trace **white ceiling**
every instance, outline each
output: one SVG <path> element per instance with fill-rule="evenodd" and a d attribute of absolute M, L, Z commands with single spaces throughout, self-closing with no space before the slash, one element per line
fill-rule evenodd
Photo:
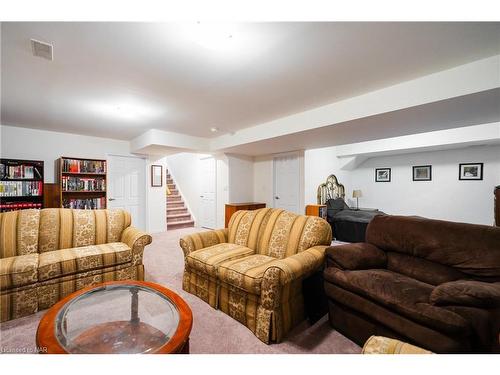
<path fill-rule="evenodd" d="M 285 152 L 292 150 L 300 150 L 333 146 L 376 140 L 448 129 L 453 129 L 480 124 L 500 122 L 500 89 L 494 89 L 470 95 L 461 96 L 450 99 L 367 117 L 306 131 L 290 134 L 261 141 L 248 143 L 225 149 L 225 152 L 254 156 Z M 497 138 L 494 143 L 499 143 Z"/>
<path fill-rule="evenodd" d="M 223 38 L 231 41 L 216 50 L 203 46 L 199 35 L 193 36 L 190 31 L 202 28 L 201 37 L 207 36 L 205 24 L 195 25 L 139 23 L 2 23 L 1 98 L 2 124 L 124 139 L 131 139 L 152 128 L 198 136 L 208 137 L 238 130 L 285 116 L 500 53 L 500 23 L 257 23 L 219 26 Z M 54 43 L 54 62 L 31 56 L 30 38 Z M 122 112 L 129 105 L 134 113 L 127 115 Z M 218 127 L 221 131 L 215 134 L 210 132 L 210 127 Z"/>

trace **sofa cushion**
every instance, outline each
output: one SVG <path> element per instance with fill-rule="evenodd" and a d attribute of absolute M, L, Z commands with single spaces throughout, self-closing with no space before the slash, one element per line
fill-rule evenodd
<path fill-rule="evenodd" d="M 7 258 L 22 255 L 33 254 L 38 252 L 38 245 L 40 210 L 36 209 L 27 209 L 25 210 L 13 211 L 0 213 L 0 258 Z"/>
<path fill-rule="evenodd" d="M 241 210 L 232 215 L 228 228 L 228 242 L 248 247 L 255 250 L 259 254 L 282 259 L 318 245 L 330 245 L 332 236 L 331 228 L 327 221 L 317 217 L 300 215 L 280 209 L 263 208 L 258 210 L 248 211 Z"/>
<path fill-rule="evenodd" d="M 419 258 L 414 256 L 393 252 L 387 252 L 387 269 L 407 276 L 432 285 L 439 285 L 451 281 L 462 279 L 466 279 L 470 277 L 457 269 L 443 264 L 429 261 L 423 258 Z"/>
<path fill-rule="evenodd" d="M 126 244 L 119 242 L 58 250 L 45 252 L 40 254 L 39 258 L 38 275 L 39 280 L 42 281 L 51 279 L 84 271 L 87 271 L 131 262 L 132 258 L 132 250 Z"/>
<path fill-rule="evenodd" d="M 332 233 L 330 224 L 325 220 L 319 217 L 312 216 L 298 215 L 284 210 L 274 209 L 260 235 L 257 251 L 257 253 L 281 259 L 294 255 L 312 247 L 322 245 L 331 245 Z"/>
<path fill-rule="evenodd" d="M 38 276 L 37 272 L 39 256 L 38 254 L 28 254 L 26 255 L 22 255 L 0 259 L 0 290 L 5 290 L 35 283 L 38 281 Z"/>
<path fill-rule="evenodd" d="M 431 304 L 439 305 L 453 305 L 491 308 L 500 307 L 500 283 L 489 283 L 470 280 L 457 280 L 459 281 L 450 282 L 440 285 L 434 289 L 430 297 Z"/>
<path fill-rule="evenodd" d="M 324 273 L 325 280 L 353 292 L 361 295 L 389 309 L 394 310 L 415 321 L 441 331 L 451 333 L 462 332 L 469 329 L 469 323 L 462 317 L 448 310 L 430 304 L 430 296 L 433 290 L 433 286 L 394 272 L 387 270 L 376 269 L 372 270 L 344 271 L 331 266 Z"/>
<path fill-rule="evenodd" d="M 261 291 L 261 284 L 264 273 L 267 269 L 270 263 L 276 260 L 275 258 L 259 254 L 255 254 L 239 259 L 225 262 L 220 265 L 218 271 L 218 276 L 221 281 L 241 289 L 250 293 L 259 295 Z"/>
<path fill-rule="evenodd" d="M 414 257 L 423 258 L 429 261 L 453 267 L 458 270 L 473 277 L 488 278 L 492 281 L 500 280 L 500 227 L 452 222 L 415 217 L 384 215 L 377 215 L 369 224 L 366 234 L 366 241 L 384 250 L 406 254 Z"/>
<path fill-rule="evenodd" d="M 130 214 L 126 211 L 122 209 L 111 209 L 87 210 L 54 208 L 40 209 L 40 230 L 38 241 L 39 251 L 40 253 L 62 249 L 95 245 L 117 242 L 121 241 L 121 236 L 124 230 L 130 226 L 131 221 Z"/>
<path fill-rule="evenodd" d="M 215 277 L 217 276 L 217 270 L 220 264 L 226 261 L 242 258 L 246 256 L 254 254 L 255 251 L 245 246 L 229 243 L 222 243 L 191 252 L 186 258 L 189 267 Z"/>
<path fill-rule="evenodd" d="M 370 244 L 366 243 L 351 243 L 349 244 L 335 245 L 326 249 L 327 263 L 329 265 L 334 265 L 341 269 L 356 270 L 378 268 L 385 268 L 387 261 L 387 257 L 385 252 Z"/>

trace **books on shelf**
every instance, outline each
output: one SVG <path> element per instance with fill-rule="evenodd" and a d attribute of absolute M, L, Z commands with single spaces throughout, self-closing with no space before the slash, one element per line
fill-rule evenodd
<path fill-rule="evenodd" d="M 0 205 L 0 209 L 3 213 L 4 212 L 23 209 L 41 209 L 42 207 L 42 203 L 28 202 L 11 202 L 7 203 L 1 202 Z"/>
<path fill-rule="evenodd" d="M 33 196 L 42 196 L 43 190 L 43 181 L 0 181 L 0 197 L 10 197 Z"/>
<path fill-rule="evenodd" d="M 62 158 L 62 172 L 65 173 L 102 173 L 102 174 L 106 173 L 106 162 L 97 160 L 88 160 L 68 159 Z"/>
<path fill-rule="evenodd" d="M 84 209 L 102 209 L 106 208 L 106 197 L 99 197 L 101 198 L 78 199 L 63 199 L 63 208 Z"/>
<path fill-rule="evenodd" d="M 101 178 L 84 178 L 68 176 L 62 176 L 62 180 L 61 182 L 62 186 L 62 190 L 67 192 L 69 191 L 73 192 L 74 191 L 97 191 L 102 192 L 106 190 L 106 186 L 105 179 Z"/>
<path fill-rule="evenodd" d="M 7 165 L 3 163 L 0 163 L 0 178 L 5 179 L 42 179 L 42 175 L 43 171 L 40 170 L 40 167 L 33 165 L 19 164 L 21 165 Z"/>
<path fill-rule="evenodd" d="M 106 160 L 85 159 L 73 157 L 61 157 L 56 164 L 59 171 L 58 181 L 60 188 L 60 203 L 62 208 L 87 209 L 106 209 L 106 173 L 107 165 Z"/>
<path fill-rule="evenodd" d="M 44 165 L 44 161 L 40 160 L 26 160 L 20 159 L 0 158 L 0 212 L 34 208 L 38 209 L 43 207 Z"/>

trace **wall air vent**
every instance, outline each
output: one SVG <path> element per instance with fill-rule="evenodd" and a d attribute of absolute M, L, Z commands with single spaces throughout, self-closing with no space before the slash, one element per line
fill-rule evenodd
<path fill-rule="evenodd" d="M 53 45 L 33 39 L 31 39 L 31 43 L 32 51 L 33 55 L 39 57 L 52 61 L 53 59 Z"/>

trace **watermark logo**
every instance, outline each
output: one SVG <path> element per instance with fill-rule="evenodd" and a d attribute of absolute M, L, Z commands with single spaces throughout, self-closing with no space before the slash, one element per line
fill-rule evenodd
<path fill-rule="evenodd" d="M 43 353 L 47 353 L 47 347 L 0 347 L 0 353 L 5 354 L 32 354 Z"/>

